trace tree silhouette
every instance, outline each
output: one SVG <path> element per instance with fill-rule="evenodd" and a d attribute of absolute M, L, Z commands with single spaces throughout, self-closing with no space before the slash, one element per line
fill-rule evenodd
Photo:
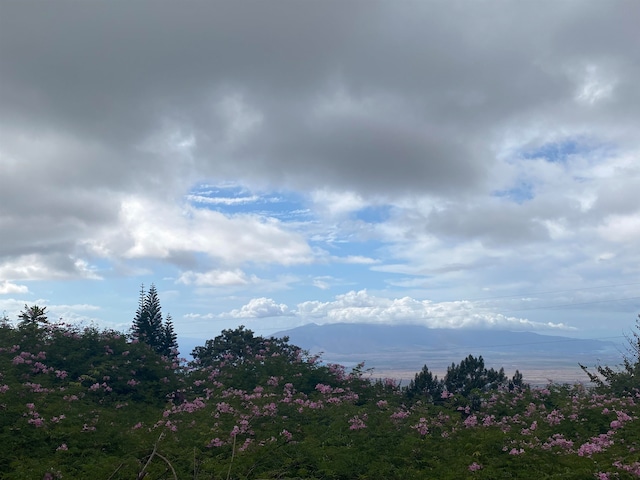
<path fill-rule="evenodd" d="M 299 347 L 289 344 L 289 337 L 286 336 L 282 338 L 255 336 L 253 331 L 242 325 L 235 329 L 228 329 L 222 330 L 221 334 L 214 338 L 206 341 L 205 345 L 194 348 L 192 354 L 198 365 L 211 366 L 223 361 L 228 364 L 239 365 L 244 363 L 248 360 L 254 359 L 256 355 L 265 356 L 277 356 L 289 361 L 293 361 L 299 358 L 303 352 Z"/>
<path fill-rule="evenodd" d="M 438 380 L 438 377 L 430 372 L 426 364 L 425 364 L 420 372 L 416 374 L 413 380 L 411 380 L 406 390 L 406 394 L 410 397 L 419 397 L 424 398 L 428 401 L 433 402 L 437 402 L 441 399 L 444 388 L 443 380 Z"/>
<path fill-rule="evenodd" d="M 157 290 L 154 284 L 151 284 L 148 292 L 145 292 L 144 285 L 141 286 L 138 308 L 133 321 L 132 330 L 132 336 L 138 340 L 147 344 L 160 354 L 172 358 L 177 357 L 177 337 L 174 331 L 172 320 L 170 315 L 167 316 L 167 321 L 163 322 L 161 307 Z"/>
<path fill-rule="evenodd" d="M 486 369 L 482 355 L 477 358 L 470 355 L 459 363 L 459 365 L 452 364 L 447 370 L 444 380 L 444 384 L 448 392 L 453 393 L 458 393 L 466 396 L 470 394 L 472 390 L 477 389 L 490 390 L 495 389 L 499 386 L 508 383 L 503 368 L 498 371 L 492 368 Z"/>
<path fill-rule="evenodd" d="M 19 327 L 37 327 L 41 325 L 48 324 L 46 313 L 46 307 L 40 307 L 36 305 L 29 307 L 25 303 L 24 309 L 18 317 L 20 320 Z"/>
<path fill-rule="evenodd" d="M 177 351 L 178 345 L 177 340 L 177 336 L 174 330 L 172 318 L 169 313 L 166 318 L 165 322 L 162 328 L 163 333 L 162 340 L 162 347 L 160 353 L 167 357 L 173 358 L 177 356 Z"/>

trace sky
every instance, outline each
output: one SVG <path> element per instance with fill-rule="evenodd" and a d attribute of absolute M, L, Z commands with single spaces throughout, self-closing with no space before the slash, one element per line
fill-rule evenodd
<path fill-rule="evenodd" d="M 130 328 L 141 286 L 156 285 L 164 314 L 171 314 L 179 336 L 208 339 L 241 324 L 263 335 L 302 325 L 340 322 L 410 324 L 447 328 L 488 328 L 594 338 L 619 337 L 633 328 L 640 306 L 640 43 L 638 2 L 532 1 L 326 1 L 92 2 L 27 0 L 0 4 L 0 311 L 14 320 L 25 304 L 46 306 L 50 318 L 123 330 Z"/>

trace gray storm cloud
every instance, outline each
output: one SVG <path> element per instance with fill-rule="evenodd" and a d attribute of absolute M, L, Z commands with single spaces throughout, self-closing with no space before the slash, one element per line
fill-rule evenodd
<path fill-rule="evenodd" d="M 7 1 L 0 8 L 0 182 L 1 271 L 7 280 L 34 277 L 92 276 L 83 260 L 94 255 L 176 257 L 192 247 L 169 235 L 163 245 L 154 244 L 131 224 L 143 225 L 150 220 L 144 216 L 124 223 L 122 212 L 132 197 L 159 209 L 177 203 L 197 181 L 212 179 L 306 192 L 323 190 L 354 193 L 365 201 L 377 197 L 405 208 L 382 238 L 399 252 L 434 245 L 435 269 L 477 262 L 466 250 L 446 264 L 441 253 L 446 247 L 456 256 L 459 242 L 478 240 L 487 250 L 554 240 L 569 251 L 570 232 L 585 232 L 595 242 L 590 256 L 607 251 L 607 225 L 632 240 L 638 237 L 632 221 L 638 210 L 629 207 L 638 186 L 638 166 L 613 165 L 600 157 L 579 170 L 576 163 L 555 166 L 533 160 L 516 167 L 521 151 L 570 138 L 587 138 L 592 144 L 613 145 L 619 156 L 636 157 L 639 147 L 633 125 L 640 120 L 638 2 L 434 2 L 410 3 L 308 2 L 84 3 L 62 1 L 52 4 Z M 277 245 L 290 245 L 292 263 L 309 261 L 310 246 L 282 225 L 244 219 L 251 233 L 268 230 L 268 238 L 258 241 L 262 257 L 238 256 L 228 240 L 226 258 L 278 262 Z M 524 178 L 532 181 L 537 198 L 522 208 L 488 199 L 494 190 L 509 191 Z M 611 196 L 607 181 L 624 176 L 623 198 Z M 186 222 L 177 215 L 166 220 L 169 227 Z M 583 188 L 585 171 L 595 189 Z M 182 231 L 210 232 L 198 225 Z M 208 253 L 201 240 L 194 250 Z"/>

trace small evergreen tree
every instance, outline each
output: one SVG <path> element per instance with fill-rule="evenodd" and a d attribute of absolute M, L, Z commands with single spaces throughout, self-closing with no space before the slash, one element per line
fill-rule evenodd
<path fill-rule="evenodd" d="M 142 284 L 140 290 L 138 305 L 133 321 L 131 329 L 131 336 L 140 341 L 144 341 L 146 333 L 148 329 L 148 325 L 147 314 L 145 308 L 145 297 L 146 293 L 144 288 L 144 284 Z"/>
<path fill-rule="evenodd" d="M 510 391 L 512 391 L 517 388 L 520 389 L 528 389 L 529 385 L 524 383 L 523 377 L 522 373 L 517 370 L 516 370 L 513 376 L 509 382 L 508 383 L 508 387 Z"/>
<path fill-rule="evenodd" d="M 20 321 L 18 325 L 20 327 L 38 327 L 42 325 L 48 324 L 46 313 L 46 307 L 40 307 L 36 305 L 29 307 L 25 304 L 24 309 L 18 317 Z"/>
<path fill-rule="evenodd" d="M 170 358 L 176 358 L 178 353 L 177 350 L 178 349 L 177 336 L 174 330 L 172 318 L 170 314 L 168 314 L 162 329 L 163 329 L 162 348 L 160 352 L 163 355 Z"/>
<path fill-rule="evenodd" d="M 507 383 L 507 379 L 503 367 L 498 371 L 492 368 L 486 369 L 482 355 L 477 358 L 469 355 L 466 359 L 462 360 L 459 365 L 452 364 L 447 370 L 444 380 L 444 384 L 450 393 L 458 393 L 467 396 L 475 389 L 491 390 Z"/>
<path fill-rule="evenodd" d="M 425 399 L 430 402 L 437 402 L 441 399 L 444 388 L 443 381 L 438 379 L 437 375 L 433 375 L 425 364 L 420 372 L 416 374 L 413 380 L 411 380 L 406 390 L 406 394 L 411 398 L 416 397 L 420 397 Z"/>
<path fill-rule="evenodd" d="M 144 285 L 141 286 L 138 308 L 133 321 L 132 330 L 133 337 L 147 344 L 160 354 L 172 358 L 177 357 L 177 337 L 174 331 L 172 320 L 170 314 L 167 318 L 167 322 L 163 322 L 160 301 L 155 285 L 151 284 L 148 292 L 145 292 Z"/>

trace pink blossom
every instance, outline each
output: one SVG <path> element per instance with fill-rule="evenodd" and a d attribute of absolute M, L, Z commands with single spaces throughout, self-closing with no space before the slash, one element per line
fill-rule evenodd
<path fill-rule="evenodd" d="M 13 358 L 12 363 L 14 365 L 16 365 L 25 363 L 25 361 L 23 357 L 21 356 L 17 356 Z"/>
<path fill-rule="evenodd" d="M 389 416 L 393 420 L 398 420 L 406 418 L 409 416 L 409 412 L 407 411 L 400 410 L 400 411 L 395 412 Z"/>
<path fill-rule="evenodd" d="M 475 462 L 473 462 L 473 463 L 469 465 L 468 470 L 472 472 L 477 471 L 483 468 L 482 465 L 479 464 Z"/>
<path fill-rule="evenodd" d="M 601 452 L 613 444 L 613 441 L 610 439 L 608 434 L 602 434 L 596 437 L 592 437 L 589 442 L 587 442 L 580 446 L 577 452 L 579 456 L 584 456 L 591 457 L 595 453 Z"/>
<path fill-rule="evenodd" d="M 414 425 L 410 426 L 410 428 L 417 430 L 419 434 L 423 436 L 428 434 L 428 427 L 426 418 L 422 417 L 421 416 L 418 423 Z"/>
<path fill-rule="evenodd" d="M 552 425 L 557 425 L 564 419 L 564 415 L 559 411 L 555 409 L 554 409 L 547 415 L 545 419 L 548 424 L 554 426 Z"/>
<path fill-rule="evenodd" d="M 245 451 L 253 441 L 253 439 L 251 438 L 246 438 L 242 446 L 240 446 L 238 450 L 241 451 Z M 257 356 L 256 357 L 257 359 Z"/>
<path fill-rule="evenodd" d="M 317 390 L 321 393 L 325 394 L 329 394 L 332 393 L 332 387 L 328 385 L 321 384 L 317 384 L 315 388 Z"/>
<path fill-rule="evenodd" d="M 211 440 L 207 446 L 208 448 L 217 447 L 223 446 L 225 443 L 221 440 L 219 438 L 215 438 Z"/>
<path fill-rule="evenodd" d="M 485 416 L 482 422 L 483 426 L 487 427 L 493 425 L 495 422 L 495 416 L 493 415 L 488 415 L 486 416 Z"/>
<path fill-rule="evenodd" d="M 367 419 L 367 415 L 363 414 L 361 418 L 359 415 L 356 415 L 350 419 L 349 420 L 350 427 L 348 428 L 351 430 L 358 430 L 366 428 L 366 426 L 365 422 Z"/>
<path fill-rule="evenodd" d="M 35 425 L 38 429 L 39 428 L 44 426 L 44 421 L 42 418 L 36 417 L 37 418 L 32 418 L 28 420 L 28 423 Z"/>
<path fill-rule="evenodd" d="M 466 427 L 469 428 L 476 426 L 478 423 L 477 417 L 474 415 L 470 415 L 472 416 L 467 417 L 464 422 L 463 422 Z"/>

